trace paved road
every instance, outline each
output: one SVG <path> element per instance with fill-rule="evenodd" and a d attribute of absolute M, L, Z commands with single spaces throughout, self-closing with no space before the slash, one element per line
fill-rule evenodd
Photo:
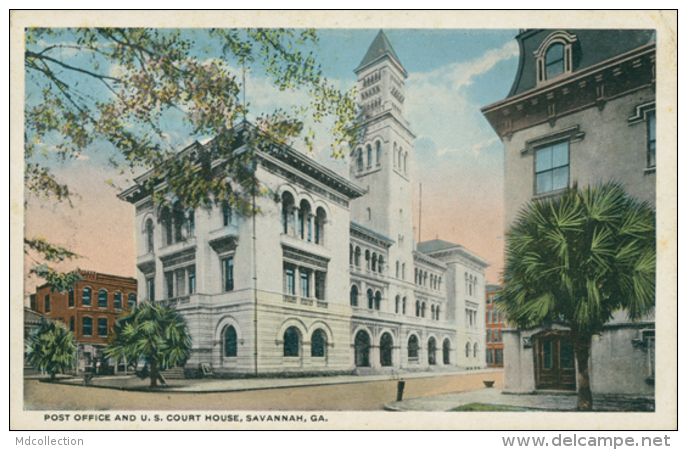
<path fill-rule="evenodd" d="M 60 384 L 42 383 L 34 379 L 28 379 L 24 381 L 25 396 L 25 409 L 34 410 L 236 410 L 307 410 L 340 411 L 352 410 L 367 411 L 383 410 L 384 405 L 396 399 L 397 380 L 363 382 L 320 386 L 308 386 L 228 392 L 195 393 L 187 392 L 137 392 Z M 496 387 L 502 384 L 502 371 L 445 375 L 428 378 L 407 379 L 403 398 L 412 398 L 456 392 L 473 391 L 484 387 L 482 383 L 483 379 L 496 380 Z"/>

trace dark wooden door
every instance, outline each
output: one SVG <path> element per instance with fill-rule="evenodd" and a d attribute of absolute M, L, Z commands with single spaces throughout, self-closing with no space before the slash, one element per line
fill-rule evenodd
<path fill-rule="evenodd" d="M 575 390 L 576 386 L 575 379 L 575 362 L 573 346 L 569 333 L 559 332 L 548 332 L 540 335 L 535 338 L 535 367 L 536 385 L 537 389 L 564 390 Z"/>

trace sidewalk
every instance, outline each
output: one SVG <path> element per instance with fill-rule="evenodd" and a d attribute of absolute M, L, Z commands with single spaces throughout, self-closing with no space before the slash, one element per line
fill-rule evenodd
<path fill-rule="evenodd" d="M 398 402 L 392 402 L 385 405 L 385 409 L 391 411 L 420 411 L 441 412 L 461 410 L 470 411 L 575 411 L 577 402 L 577 398 L 574 393 L 518 394 L 503 393 L 499 388 L 486 388 L 474 391 L 445 394 L 408 399 Z M 635 397 L 619 395 L 606 395 L 598 394 L 593 397 L 594 411 L 655 411 L 654 399 L 650 397 Z"/>
<path fill-rule="evenodd" d="M 167 379 L 167 386 L 159 386 L 159 391 L 170 392 L 204 393 L 221 392 L 231 392 L 309 386 L 317 386 L 374 382 L 431 378 L 452 377 L 463 375 L 488 375 L 494 373 L 502 373 L 498 370 L 483 369 L 485 370 L 465 370 L 461 371 L 376 374 L 364 375 L 343 375 L 320 377 L 283 378 L 253 378 L 231 379 Z M 133 375 L 117 376 L 97 376 L 91 380 L 90 387 L 94 387 L 127 390 L 148 390 L 150 379 L 141 380 Z M 83 385 L 82 377 L 66 378 L 59 377 L 55 383 L 74 385 Z"/>

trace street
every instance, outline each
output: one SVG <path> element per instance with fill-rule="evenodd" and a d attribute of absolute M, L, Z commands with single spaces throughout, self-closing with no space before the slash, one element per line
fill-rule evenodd
<path fill-rule="evenodd" d="M 25 379 L 24 384 L 24 409 L 29 410 L 264 410 L 379 411 L 388 403 L 396 400 L 397 380 L 376 381 L 340 384 L 228 392 L 190 393 L 157 391 L 151 392 L 129 391 L 85 386 L 43 383 L 35 379 Z M 439 375 L 435 377 L 406 379 L 404 399 L 455 392 L 462 392 L 485 388 L 481 380 L 496 380 L 495 386 L 502 386 L 503 372 Z"/>

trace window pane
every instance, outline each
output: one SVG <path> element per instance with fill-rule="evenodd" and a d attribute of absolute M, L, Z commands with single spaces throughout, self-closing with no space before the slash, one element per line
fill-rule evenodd
<path fill-rule="evenodd" d="M 233 258 L 228 258 L 223 260 L 224 282 L 224 291 L 232 291 L 234 287 L 233 266 Z"/>
<path fill-rule="evenodd" d="M 100 290 L 98 296 L 98 307 L 101 308 L 107 308 L 107 292 L 104 290 Z"/>
<path fill-rule="evenodd" d="M 121 309 L 122 307 L 122 293 L 120 292 L 115 292 L 114 297 L 114 305 L 115 309 Z"/>
<path fill-rule="evenodd" d="M 496 349 L 495 354 L 496 352 L 496 364 L 498 365 L 502 365 L 504 364 L 503 359 L 503 349 Z"/>
<path fill-rule="evenodd" d="M 552 170 L 552 183 L 551 190 L 565 189 L 568 185 L 568 166 L 562 167 Z"/>
<path fill-rule="evenodd" d="M 561 143 L 555 144 L 552 148 L 552 167 L 559 167 L 564 166 L 568 164 L 568 142 L 566 141 Z"/>
<path fill-rule="evenodd" d="M 552 174 L 551 171 L 537 174 L 537 193 L 543 193 L 548 192 L 552 190 Z"/>
<path fill-rule="evenodd" d="M 547 147 L 537 150 L 536 157 L 536 171 L 539 172 L 552 168 L 552 147 Z"/>
<path fill-rule="evenodd" d="M 286 281 L 287 293 L 290 295 L 295 295 L 295 273 L 293 269 L 287 269 L 286 272 Z"/>
<path fill-rule="evenodd" d="M 83 317 L 82 322 L 82 330 L 84 335 L 88 336 L 92 335 L 92 318 L 88 317 Z"/>
<path fill-rule="evenodd" d="M 560 349 L 561 355 L 560 354 L 561 364 L 561 368 L 566 369 L 574 369 L 574 356 L 573 345 L 571 341 L 561 341 L 560 345 Z"/>
<path fill-rule="evenodd" d="M 298 333 L 296 329 L 292 327 L 286 330 L 284 334 L 284 357 L 295 357 L 299 356 L 299 338 Z"/>
<path fill-rule="evenodd" d="M 546 75 L 547 79 L 555 77 L 563 73 L 564 71 L 564 60 L 563 58 L 564 48 L 562 44 L 553 44 L 548 50 L 546 54 Z"/>
<path fill-rule="evenodd" d="M 107 336 L 107 318 L 99 318 L 98 321 L 98 335 L 101 336 Z"/>
<path fill-rule="evenodd" d="M 550 341 L 547 341 L 543 342 L 543 365 L 544 369 L 551 369 L 552 367 L 552 342 Z"/>
<path fill-rule="evenodd" d="M 312 338 L 311 347 L 311 357 L 324 357 L 325 342 L 324 337 L 324 333 L 320 330 L 316 330 L 313 334 Z"/>
<path fill-rule="evenodd" d="M 167 292 L 167 298 L 171 298 L 174 297 L 174 279 L 173 272 L 166 272 L 165 275 L 166 286 Z"/>
<path fill-rule="evenodd" d="M 233 326 L 229 326 L 225 332 L 224 341 L 225 357 L 233 357 L 237 356 L 237 335 L 235 330 Z"/>
<path fill-rule="evenodd" d="M 188 293 L 191 294 L 195 293 L 196 287 L 195 270 L 195 266 L 191 266 L 187 269 L 188 273 Z"/>

